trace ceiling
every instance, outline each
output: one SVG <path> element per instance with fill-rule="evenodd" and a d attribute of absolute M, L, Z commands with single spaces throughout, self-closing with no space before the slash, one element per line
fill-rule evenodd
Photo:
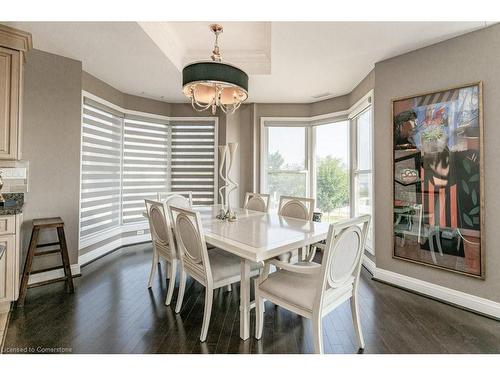
<path fill-rule="evenodd" d="M 373 68 L 376 62 L 490 25 L 485 22 L 223 22 L 224 31 L 219 40 L 223 60 L 238 65 L 250 75 L 249 93 L 251 102 L 294 103 L 306 103 L 349 93 Z M 186 102 L 181 91 L 181 69 L 187 62 L 209 58 L 213 45 L 213 36 L 208 28 L 209 22 L 9 22 L 8 25 L 32 32 L 34 48 L 65 56 L 82 61 L 84 70 L 124 92 L 171 102 Z"/>

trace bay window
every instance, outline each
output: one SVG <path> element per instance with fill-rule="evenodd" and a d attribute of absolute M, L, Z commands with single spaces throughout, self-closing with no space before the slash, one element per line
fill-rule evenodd
<path fill-rule="evenodd" d="M 82 105 L 81 172 L 79 236 L 79 250 L 95 251 L 123 245 L 120 239 L 126 232 L 127 244 L 147 240 L 148 223 L 143 214 L 145 210 L 144 199 L 156 199 L 158 191 L 192 191 L 194 205 L 214 204 L 216 199 L 217 183 L 216 173 L 217 167 L 217 119 L 213 117 L 181 118 L 172 118 L 122 109 L 91 94 L 84 92 Z"/>
<path fill-rule="evenodd" d="M 261 118 L 261 192 L 271 194 L 270 208 L 276 212 L 280 195 L 311 197 L 316 199 L 316 210 L 322 212 L 322 221 L 333 222 L 364 214 L 372 214 L 372 177 L 373 124 L 370 93 L 348 111 L 330 115 L 307 118 Z M 373 232 L 369 232 L 367 243 L 367 249 L 372 252 Z"/>

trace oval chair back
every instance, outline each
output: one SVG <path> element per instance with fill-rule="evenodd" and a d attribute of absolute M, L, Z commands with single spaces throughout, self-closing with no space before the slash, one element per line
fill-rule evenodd
<path fill-rule="evenodd" d="M 191 198 L 187 198 L 183 195 L 177 194 L 170 194 L 172 195 L 168 195 L 164 201 L 164 203 L 168 206 L 172 205 L 177 207 L 186 208 L 192 208 L 192 202 Z M 169 213 L 168 216 L 170 216 Z"/>
<path fill-rule="evenodd" d="M 171 260 L 176 258 L 176 250 L 170 223 L 170 219 L 167 212 L 167 208 L 166 203 L 152 200 L 145 200 L 146 209 L 149 222 L 150 231 L 154 249 L 164 258 Z"/>
<path fill-rule="evenodd" d="M 311 221 L 314 213 L 315 199 L 309 198 L 296 197 L 286 196 L 280 196 L 278 215 L 293 218 Z"/>
<path fill-rule="evenodd" d="M 183 268 L 196 279 L 205 285 L 212 278 L 209 258 L 199 213 L 189 208 L 185 208 L 169 205 L 168 207 L 172 221 L 180 259 Z"/>
<path fill-rule="evenodd" d="M 362 263 L 363 254 L 371 218 L 370 215 L 364 215 L 350 220 L 333 224 L 330 227 L 322 262 L 321 279 L 320 277 L 321 286 L 318 288 L 320 295 L 317 300 L 319 304 L 322 299 L 328 301 L 328 295 L 331 293 L 338 293 L 338 288 L 343 288 L 350 294 L 355 294 L 357 289 Z"/>
<path fill-rule="evenodd" d="M 270 194 L 266 194 L 250 193 L 248 192 L 245 194 L 244 207 L 246 209 L 263 212 L 268 212 L 269 208 Z"/>
<path fill-rule="evenodd" d="M 157 200 L 160 201 L 165 201 L 169 199 L 169 198 L 173 196 L 178 197 L 182 197 L 186 199 L 187 202 L 188 200 L 189 206 L 187 207 L 192 207 L 193 205 L 192 191 L 179 191 L 177 192 L 158 192 L 157 195 Z M 184 207 L 184 204 L 180 206 Z"/>

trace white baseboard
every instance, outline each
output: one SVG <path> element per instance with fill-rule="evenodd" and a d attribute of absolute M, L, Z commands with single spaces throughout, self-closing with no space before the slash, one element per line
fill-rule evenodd
<path fill-rule="evenodd" d="M 376 270 L 376 266 L 375 262 L 371 260 L 368 256 L 364 255 L 363 256 L 363 265 L 373 276 Z"/>
<path fill-rule="evenodd" d="M 376 267 L 376 264 L 365 255 L 363 258 L 363 264 L 372 274 L 374 279 L 418 293 L 460 307 L 500 320 L 500 303 L 452 289 L 386 270 Z"/>
<path fill-rule="evenodd" d="M 96 249 L 82 255 L 78 259 L 78 263 L 83 266 L 100 257 L 115 250 L 120 247 L 137 243 L 151 241 L 151 236 L 148 232 L 148 234 L 119 238 Z"/>
<path fill-rule="evenodd" d="M 64 270 L 62 269 L 56 269 L 58 270 L 54 270 L 30 275 L 28 282 L 28 285 L 53 279 L 59 278 L 64 276 Z M 80 265 L 78 264 L 73 264 L 72 266 L 71 264 L 71 269 L 72 275 L 75 275 L 80 274 Z"/>

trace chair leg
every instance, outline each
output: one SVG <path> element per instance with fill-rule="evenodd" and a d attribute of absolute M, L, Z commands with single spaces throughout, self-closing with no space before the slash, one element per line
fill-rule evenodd
<path fill-rule="evenodd" d="M 207 334 L 211 316 L 212 305 L 213 299 L 213 289 L 206 287 L 205 290 L 205 303 L 203 321 L 201 333 L 200 337 L 200 341 L 202 342 L 206 341 Z"/>
<path fill-rule="evenodd" d="M 357 298 L 354 294 L 350 300 L 351 309 L 352 317 L 353 322 L 357 339 L 358 341 L 358 345 L 360 349 L 364 349 L 365 348 L 365 344 L 362 332 L 362 328 L 360 322 L 359 309 L 358 305 Z"/>
<path fill-rule="evenodd" d="M 168 290 L 165 305 L 170 305 L 174 290 L 175 286 L 177 267 L 177 260 L 173 258 L 168 269 L 170 270 L 170 276 Z"/>
<path fill-rule="evenodd" d="M 312 262 L 312 261 L 314 258 L 317 250 L 316 246 L 312 245 L 311 244 L 309 253 L 306 259 L 307 262 Z"/>
<path fill-rule="evenodd" d="M 186 278 L 186 274 L 182 268 L 181 269 L 180 282 L 178 296 L 175 311 L 177 313 L 179 313 L 182 307 L 182 304 L 185 290 Z"/>
<path fill-rule="evenodd" d="M 155 276 L 158 260 L 159 257 L 158 256 L 155 250 L 153 250 L 153 256 L 150 274 L 148 284 L 148 288 L 151 288 Z"/>
<path fill-rule="evenodd" d="M 264 309 L 264 302 L 263 298 L 260 297 L 260 293 L 258 292 L 257 281 L 256 279 L 255 281 L 255 306 L 256 322 L 256 326 L 255 337 L 257 340 L 261 339 L 263 331 Z"/>
<path fill-rule="evenodd" d="M 323 354 L 322 330 L 322 318 L 320 313 L 318 313 L 313 315 L 312 320 L 312 325 L 314 348 L 315 354 Z"/>

